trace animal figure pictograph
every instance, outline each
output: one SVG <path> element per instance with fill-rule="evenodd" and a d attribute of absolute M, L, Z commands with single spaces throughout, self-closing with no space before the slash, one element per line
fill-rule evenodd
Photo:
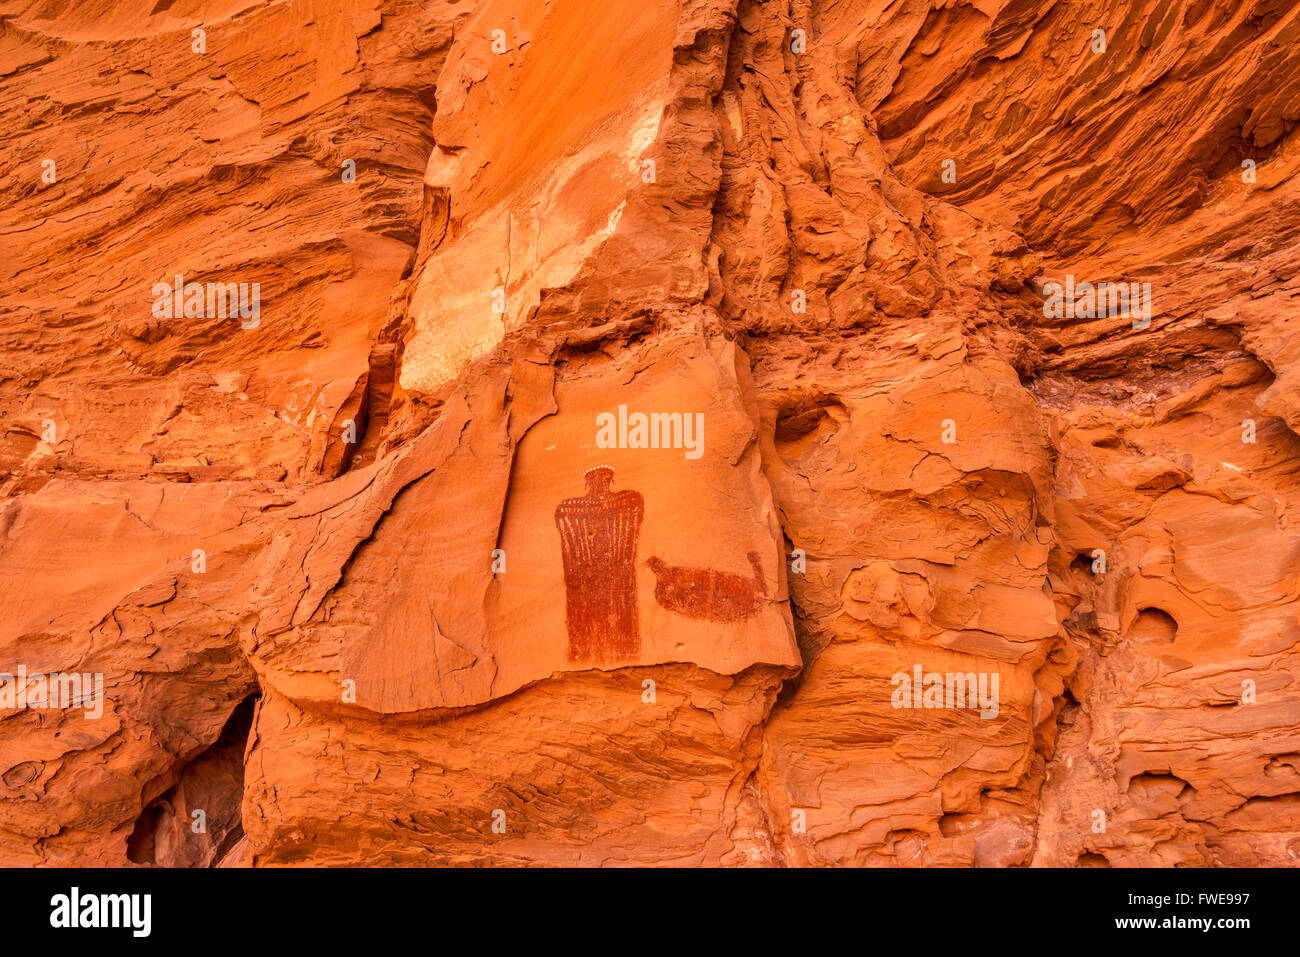
<path fill-rule="evenodd" d="M 640 650 L 640 642 L 635 557 L 644 511 L 644 497 L 635 490 L 611 491 L 614 469 L 604 465 L 585 472 L 586 495 L 561 501 L 554 515 L 560 538 L 566 593 L 566 624 L 569 637 L 568 656 L 570 661 L 611 661 L 635 659 Z"/>
<path fill-rule="evenodd" d="M 752 579 L 742 575 L 705 568 L 670 566 L 657 557 L 652 557 L 646 562 L 656 576 L 655 598 L 662 607 L 688 617 L 714 621 L 737 621 L 756 616 L 765 602 L 765 582 L 759 553 L 751 551 L 747 556 L 753 571 Z"/>

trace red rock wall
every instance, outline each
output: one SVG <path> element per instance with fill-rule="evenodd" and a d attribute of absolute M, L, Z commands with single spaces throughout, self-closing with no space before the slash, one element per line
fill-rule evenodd
<path fill-rule="evenodd" d="M 794 0 L 317 2 L 0 0 L 0 187 L 0 582 L 0 864 L 21 865 L 630 864 L 804 866 L 1278 866 L 1300 862 L 1300 15 L 1298 3 Z M 157 312 L 177 274 L 188 283 L 258 283 L 257 318 Z M 35 706 L 3 678 L 31 673 L 102 675 L 102 709 Z M 1052 283 L 1149 283 L 1149 316 L 1138 302 L 1053 310 Z M 926 694 L 930 674 L 968 676 L 984 701 Z"/>

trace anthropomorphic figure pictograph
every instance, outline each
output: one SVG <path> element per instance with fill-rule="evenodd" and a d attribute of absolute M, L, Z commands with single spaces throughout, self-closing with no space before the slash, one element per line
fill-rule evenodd
<path fill-rule="evenodd" d="M 641 494 L 633 490 L 611 491 L 614 469 L 604 465 L 585 472 L 587 491 L 583 496 L 564 500 L 556 509 L 555 520 L 560 536 L 566 594 L 566 620 L 569 639 L 568 656 L 571 661 L 611 662 L 635 659 L 640 649 L 635 558 L 645 505 Z"/>

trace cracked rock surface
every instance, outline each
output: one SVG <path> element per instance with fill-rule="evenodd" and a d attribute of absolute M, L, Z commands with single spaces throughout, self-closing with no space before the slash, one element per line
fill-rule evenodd
<path fill-rule="evenodd" d="M 789 0 L 224 0 L 0 0 L 0 583 L 0 865 L 1297 866 L 1300 847 L 1300 3 Z M 256 323 L 198 308 L 159 316 L 155 284 L 258 283 Z M 42 706 L 9 675 L 99 675 L 100 708 Z M 1149 290 L 1148 312 L 1133 302 L 1047 308 L 1051 288 L 1105 282 Z"/>

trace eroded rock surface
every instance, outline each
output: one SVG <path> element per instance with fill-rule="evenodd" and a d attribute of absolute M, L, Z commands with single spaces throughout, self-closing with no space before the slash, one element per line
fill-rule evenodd
<path fill-rule="evenodd" d="M 0 683 L 0 863 L 143 866 L 470 865 L 1296 866 L 1300 849 L 1300 3 L 969 3 L 513 0 L 69 4 L 0 0 L 5 205 L 0 224 L 0 675 L 28 676 Z M 184 283 L 259 284 L 255 320 L 188 306 Z M 1149 297 L 1049 307 L 1052 288 L 1135 282 Z M 100 677 L 102 699 L 55 706 L 32 675 Z"/>

